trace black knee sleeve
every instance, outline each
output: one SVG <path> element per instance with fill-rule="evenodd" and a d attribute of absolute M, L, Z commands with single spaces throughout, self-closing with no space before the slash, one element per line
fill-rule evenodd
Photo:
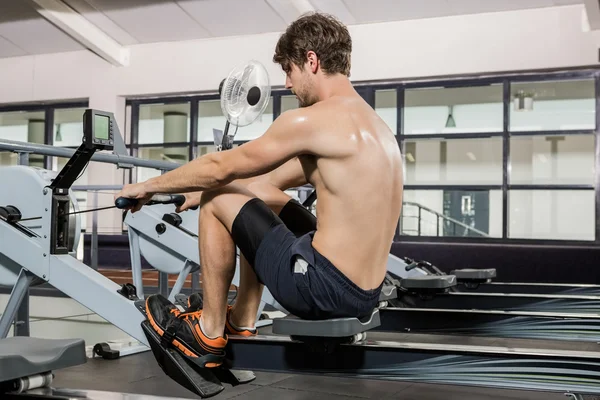
<path fill-rule="evenodd" d="M 290 200 L 282 209 L 279 214 L 279 217 L 288 228 L 291 231 L 297 236 L 300 236 L 317 229 L 317 219 L 310 211 L 295 200 Z"/>
<path fill-rule="evenodd" d="M 231 234 L 236 245 L 251 265 L 254 265 L 256 253 L 264 237 L 271 229 L 279 224 L 283 224 L 282 220 L 260 199 L 256 198 L 250 200 L 243 206 L 233 222 Z"/>

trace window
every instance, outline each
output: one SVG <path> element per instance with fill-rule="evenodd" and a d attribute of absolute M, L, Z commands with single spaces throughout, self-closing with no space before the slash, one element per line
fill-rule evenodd
<path fill-rule="evenodd" d="M 404 152 L 406 176 L 406 184 L 412 185 L 427 184 L 502 184 L 502 137 L 493 138 L 463 139 L 423 139 L 417 140 L 407 139 L 404 143 Z"/>
<path fill-rule="evenodd" d="M 584 184 L 593 185 L 595 177 L 595 156 L 594 149 L 595 137 L 589 133 L 580 135 L 565 135 L 531 136 L 525 137 L 519 136 L 510 138 L 510 184 L 542 185 L 561 184 Z"/>
<path fill-rule="evenodd" d="M 164 161 L 169 162 L 183 164 L 189 161 L 189 146 L 179 146 L 175 147 L 167 146 L 153 146 L 151 147 L 140 147 L 138 150 L 138 157 L 143 159 Z"/>
<path fill-rule="evenodd" d="M 379 90 L 375 92 L 375 110 L 380 117 L 385 121 L 394 134 L 397 134 L 397 98 L 396 89 L 390 90 Z"/>
<path fill-rule="evenodd" d="M 212 100 L 210 101 L 200 101 L 198 105 L 199 109 L 198 116 L 199 119 L 198 124 L 198 141 L 214 143 L 213 130 L 214 129 L 224 130 L 227 121 L 221 109 L 220 100 Z"/>
<path fill-rule="evenodd" d="M 197 148 L 197 157 L 199 157 L 209 153 L 215 152 L 216 150 L 215 146 L 213 145 L 199 145 Z M 238 144 L 233 144 L 233 148 L 235 148 L 239 146 Z"/>
<path fill-rule="evenodd" d="M 404 126 L 404 134 L 409 135 L 451 133 L 496 132 L 503 132 L 503 88 L 501 84 L 487 86 L 450 88 L 438 88 L 410 89 L 405 91 Z"/>
<path fill-rule="evenodd" d="M 453 237 L 502 237 L 502 190 L 465 190 L 448 188 L 443 190 L 405 190 L 404 195 L 402 213 L 400 220 L 402 235 L 416 236 Z"/>
<path fill-rule="evenodd" d="M 595 240 L 595 194 L 593 190 L 510 190 L 509 195 L 509 238 L 567 240 Z"/>
<path fill-rule="evenodd" d="M 299 108 L 299 104 L 298 100 L 295 95 L 289 95 L 285 96 L 281 96 L 281 113 L 285 112 L 286 111 L 294 109 Z"/>
<path fill-rule="evenodd" d="M 595 130 L 595 97 L 594 80 L 590 79 L 583 80 L 557 81 L 518 83 L 511 83 L 510 131 L 516 131 L 580 130 Z"/>
<path fill-rule="evenodd" d="M 58 146 L 78 147 L 82 144 L 83 132 L 83 116 L 86 108 L 75 108 L 73 109 L 55 109 L 54 114 L 53 145 Z"/>
<path fill-rule="evenodd" d="M 140 147 L 138 150 L 137 157 L 148 160 L 155 160 L 181 164 L 184 164 L 189 161 L 189 146 L 179 146 L 175 147 L 163 146 L 153 146 L 151 147 Z M 160 170 L 149 168 L 137 167 L 137 182 L 143 181 L 161 174 Z"/>
<path fill-rule="evenodd" d="M 0 167 L 2 166 L 17 165 L 18 163 L 18 155 L 14 153 L 5 151 L 0 151 Z"/>
<path fill-rule="evenodd" d="M 190 104 L 187 102 L 176 104 L 158 104 L 140 105 L 139 112 L 138 139 L 138 144 L 143 144 L 182 143 L 190 141 L 190 122 L 189 118 Z"/>
<path fill-rule="evenodd" d="M 592 70 L 539 74 L 454 78 L 433 82 L 407 82 L 361 85 L 359 91 L 396 136 L 404 158 L 405 197 L 398 230 L 403 234 L 436 237 L 450 237 L 570 240 L 600 240 L 594 236 L 598 230 L 595 219 L 597 182 L 596 157 L 597 139 L 595 86 L 598 82 L 597 72 Z M 190 155 L 198 157 L 215 151 L 213 129 L 224 130 L 226 122 L 217 96 L 190 96 L 179 104 L 152 104 L 139 112 L 140 145 L 130 146 L 137 156 L 184 163 Z M 299 107 L 297 98 L 287 90 L 274 89 L 274 95 L 264 113 L 250 125 L 238 128 L 231 126 L 229 133 L 235 135 L 236 145 L 258 138 L 267 131 L 273 120 L 273 98 L 280 102 L 275 108 L 282 113 Z M 164 120 L 168 111 L 176 114 L 178 141 L 164 140 Z M 197 132 L 190 132 L 189 105 L 198 102 Z M 137 169 L 144 178 L 157 175 L 160 171 Z M 153 135 L 154 139 L 142 139 L 144 117 L 148 125 L 147 135 Z M 149 116 L 155 114 L 160 122 L 151 122 Z M 289 190 L 290 194 L 301 197 L 297 190 Z M 193 144 L 186 140 L 194 137 Z"/>
<path fill-rule="evenodd" d="M 511 84 L 511 97 L 509 127 L 511 132 L 510 141 L 508 209 L 509 215 L 508 237 L 524 239 L 575 240 L 595 240 L 595 220 L 595 135 L 591 131 L 595 130 L 595 83 L 593 79 L 574 80 L 527 82 L 516 82 Z M 551 188 L 552 184 L 563 186 L 558 188 Z M 516 189 L 511 185 L 522 185 Z M 573 185 L 583 186 L 576 189 Z"/>
<path fill-rule="evenodd" d="M 42 109 L 41 111 L 35 111 L 0 112 L 0 139 L 4 139 L 16 141 L 43 144 L 45 143 L 45 113 Z M 5 152 L 0 154 L 0 165 L 14 165 L 18 164 L 18 154 Z M 44 167 L 44 156 L 29 154 L 29 165 L 39 167 Z"/>

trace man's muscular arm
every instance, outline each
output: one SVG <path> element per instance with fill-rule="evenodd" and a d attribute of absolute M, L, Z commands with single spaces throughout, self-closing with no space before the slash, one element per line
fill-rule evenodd
<path fill-rule="evenodd" d="M 267 182 L 273 186 L 283 191 L 292 188 L 302 186 L 308 183 L 303 169 L 299 159 L 295 157 L 279 167 L 265 175 L 264 177 L 259 177 L 260 180 L 264 179 Z"/>
<path fill-rule="evenodd" d="M 309 112 L 303 109 L 299 109 L 286 112 L 276 119 L 263 136 L 234 149 L 222 152 L 210 153 L 194 160 L 174 170 L 139 184 L 125 186 L 121 192 L 116 194 L 115 198 L 120 196 L 140 199 L 140 204 L 134 208 L 138 209 L 155 193 L 181 193 L 214 189 L 225 185 L 237 179 L 243 179 L 265 174 L 277 168 L 300 154 L 310 152 L 312 137 L 314 133 L 311 120 L 308 116 Z"/>
<path fill-rule="evenodd" d="M 280 166 L 308 149 L 306 142 L 310 140 L 309 123 L 302 113 L 285 113 L 275 121 L 263 136 L 234 149 L 222 152 L 210 153 L 163 175 L 147 180 L 147 191 L 155 193 L 174 193 L 214 189 L 225 185 L 237 179 L 243 179 L 265 174 Z"/>
<path fill-rule="evenodd" d="M 282 165 L 266 174 L 240 181 L 239 182 L 249 187 L 251 191 L 254 190 L 254 184 L 264 184 L 269 185 L 282 191 L 292 188 L 302 186 L 308 183 L 305 176 L 302 166 L 298 158 L 295 157 Z M 185 193 L 186 202 L 182 206 L 177 207 L 176 211 L 180 212 L 199 205 L 201 200 L 202 191 Z"/>

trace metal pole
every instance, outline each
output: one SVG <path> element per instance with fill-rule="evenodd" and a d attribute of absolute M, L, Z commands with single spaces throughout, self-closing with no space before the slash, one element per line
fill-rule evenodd
<path fill-rule="evenodd" d="M 98 270 L 98 230 L 97 217 L 98 213 L 92 213 L 92 226 L 91 249 L 91 266 L 93 270 Z M 98 192 L 94 190 L 92 198 L 92 208 L 95 209 L 98 207 Z"/>
<path fill-rule="evenodd" d="M 200 272 L 198 271 L 194 272 L 193 272 L 191 276 L 191 293 L 195 293 L 200 291 Z"/>
<path fill-rule="evenodd" d="M 24 152 L 26 151 L 22 152 L 18 152 L 18 165 L 27 166 L 29 165 L 29 152 Z"/>
<path fill-rule="evenodd" d="M 32 282 L 35 278 L 34 274 L 24 269 L 22 269 L 12 290 L 7 304 L 0 320 L 0 339 L 7 337 L 11 326 L 17 315 L 24 297 L 25 297 Z"/>
<path fill-rule="evenodd" d="M 29 311 L 29 288 L 27 288 L 24 295 L 20 305 L 17 311 L 16 317 L 14 321 L 14 336 L 22 336 L 26 337 L 30 336 Z"/>
<path fill-rule="evenodd" d="M 418 226 L 417 228 L 418 232 L 418 236 L 421 236 L 421 207 L 419 207 L 418 210 Z"/>
<path fill-rule="evenodd" d="M 20 303 L 16 312 L 16 316 L 14 320 L 14 325 L 13 336 L 30 336 L 29 313 L 29 284 L 27 287 L 23 289 L 24 291 L 22 299 Z M 29 166 L 29 152 L 24 151 L 22 152 L 18 152 L 18 165 L 25 166 Z"/>
<path fill-rule="evenodd" d="M 163 295 L 164 297 L 168 297 L 168 274 L 163 272 L 159 272 L 159 293 Z"/>
<path fill-rule="evenodd" d="M 175 169 L 181 166 L 181 164 L 155 160 L 149 160 L 123 155 L 117 155 L 109 153 L 96 152 L 92 157 L 90 161 L 114 164 L 123 164 L 156 169 L 167 171 Z M 29 143 L 2 139 L 0 142 L 0 149 L 17 153 L 22 152 L 28 152 L 34 154 L 71 158 L 75 152 L 74 149 L 58 147 L 47 145 Z"/>
<path fill-rule="evenodd" d="M 73 191 L 93 191 L 114 190 L 120 190 L 124 187 L 122 186 L 124 185 L 121 184 L 117 185 L 74 185 L 71 187 Z"/>

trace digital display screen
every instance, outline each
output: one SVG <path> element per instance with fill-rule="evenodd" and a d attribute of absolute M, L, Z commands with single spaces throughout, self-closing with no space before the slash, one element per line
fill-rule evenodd
<path fill-rule="evenodd" d="M 95 138 L 103 140 L 108 140 L 109 138 L 110 124 L 110 120 L 108 116 L 100 115 L 94 115 L 94 134 Z"/>

